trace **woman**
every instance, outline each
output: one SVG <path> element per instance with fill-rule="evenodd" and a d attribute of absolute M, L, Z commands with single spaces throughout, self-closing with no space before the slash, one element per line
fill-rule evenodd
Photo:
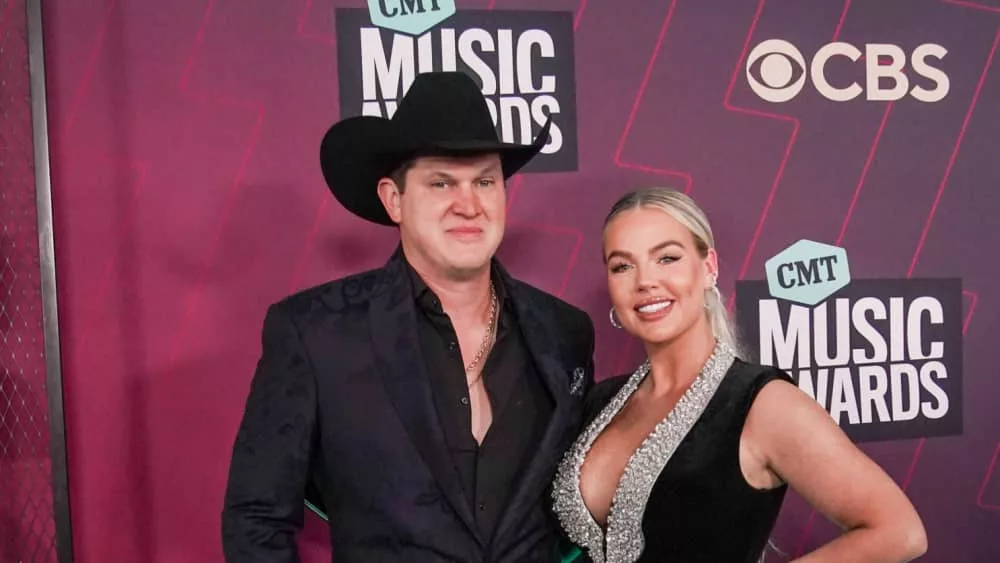
<path fill-rule="evenodd" d="M 612 305 L 611 323 L 642 340 L 648 358 L 634 373 L 601 381 L 588 398 L 587 426 L 561 463 L 554 489 L 554 509 L 568 537 L 595 562 L 751 563 L 761 559 L 788 485 L 847 532 L 796 562 L 907 561 L 924 553 L 927 544 L 921 520 L 904 494 L 876 464 L 858 450 L 815 400 L 799 390 L 783 371 L 742 361 L 716 282 L 719 268 L 712 232 L 704 213 L 687 196 L 671 190 L 649 189 L 627 194 L 614 205 L 605 223 L 603 251 Z"/>

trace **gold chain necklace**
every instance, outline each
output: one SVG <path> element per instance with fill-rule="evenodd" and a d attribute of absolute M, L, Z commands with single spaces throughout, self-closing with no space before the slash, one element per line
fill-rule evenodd
<path fill-rule="evenodd" d="M 476 355 L 465 369 L 467 373 L 472 372 L 477 366 L 483 358 L 489 349 L 496 331 L 498 318 L 498 298 L 494 287 L 491 281 L 490 287 L 491 299 L 490 303 L 489 316 L 490 320 L 487 329 L 480 347 Z M 468 384 L 470 388 L 481 380 L 482 376 L 481 370 L 476 378 Z"/>

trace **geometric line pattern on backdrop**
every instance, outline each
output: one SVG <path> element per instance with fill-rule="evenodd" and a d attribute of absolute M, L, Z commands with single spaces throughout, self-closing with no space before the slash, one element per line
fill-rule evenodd
<path fill-rule="evenodd" d="M 1000 28 L 998 28 L 995 38 L 976 87 L 968 110 L 963 121 L 960 131 L 950 157 L 943 177 L 934 199 L 908 270 L 907 277 L 911 277 L 916 266 L 938 207 L 947 184 L 963 140 L 980 95 L 984 83 L 1000 43 Z M 901 485 L 904 491 L 908 488 L 927 439 L 921 439 L 916 447 L 910 467 Z"/>
<path fill-rule="evenodd" d="M 736 62 L 729 86 L 723 100 L 723 105 L 726 110 L 784 122 L 791 123 L 792 129 L 772 184 L 761 212 L 736 279 L 743 279 L 749 267 L 752 255 L 762 230 L 790 156 L 791 152 L 799 133 L 800 123 L 797 118 L 783 114 L 762 111 L 734 105 L 729 101 L 749 48 L 750 43 L 760 19 L 766 0 L 760 0 L 746 37 L 742 50 Z M 731 312 L 735 302 L 735 292 L 731 293 L 728 308 Z M 846 5 L 843 13 L 846 14 Z"/>
<path fill-rule="evenodd" d="M 977 495 L 977 505 L 984 510 L 1000 511 L 1000 500 L 984 500 L 988 487 L 994 474 L 995 467 L 1000 456 L 1000 442 L 998 442 L 996 447 Z M 994 490 L 1000 490 L 1000 488 L 994 487 Z"/>
<path fill-rule="evenodd" d="M 972 115 L 978 101 L 979 96 L 1000 42 L 1000 28 L 997 33 L 978 81 L 937 192 L 928 214 L 926 221 L 912 257 L 906 277 L 911 278 L 914 270 L 950 175 L 953 166 Z M 917 442 L 905 475 L 899 485 L 904 491 L 908 489 L 927 440 L 921 437 Z M 794 554 L 798 557 L 802 555 L 814 524 L 817 513 L 813 509 L 804 526 Z M 970 292 L 963 292 L 974 298 L 966 319 L 963 323 L 963 336 L 968 327 L 978 299 L 977 294 Z M 877 136 L 880 137 L 886 119 L 891 108 L 887 108 Z M 951 0 L 942 0 L 946 3 L 968 6 Z M 853 204 L 860 189 L 860 183 L 850 209 L 853 212 Z M 846 217 L 842 234 L 846 228 Z M 985 8 L 980 5 L 975 8 Z"/>
<path fill-rule="evenodd" d="M 180 325 L 176 332 L 172 349 L 169 355 L 170 363 L 174 363 L 183 343 L 189 319 L 197 304 L 210 270 L 217 256 L 217 250 L 226 228 L 230 226 L 228 221 L 243 184 L 243 179 L 263 125 L 266 111 L 263 104 L 255 100 L 239 99 L 213 94 L 191 91 L 188 86 L 191 73 L 196 64 L 200 49 L 206 30 L 211 22 L 216 0 L 209 0 L 190 55 L 179 84 L 179 90 L 182 96 L 209 106 L 238 108 L 255 112 L 256 118 L 227 196 L 218 225 L 215 229 L 199 268 L 200 281 L 194 285 L 184 302 Z"/>
<path fill-rule="evenodd" d="M 994 472 L 1000 452 L 1000 442 L 998 442 L 985 474 L 976 499 L 976 505 L 985 510 L 1000 511 L 1000 501 L 993 502 L 984 500 L 984 496 L 986 492 Z M 1000 7 L 996 6 L 989 6 L 961 0 L 944 0 L 945 3 L 953 4 L 958 6 L 1000 14 Z M 978 296 L 973 295 L 975 300 Z"/>
<path fill-rule="evenodd" d="M 841 224 L 841 228 L 834 244 L 838 246 L 842 244 L 847 228 L 856 206 L 879 144 L 895 102 L 889 100 L 876 132 L 851 199 L 848 205 L 848 209 Z M 831 41 L 837 41 L 844 25 L 852 0 L 846 0 L 840 19 Z"/>
<path fill-rule="evenodd" d="M 627 162 L 622 159 L 622 154 L 633 125 L 647 87 L 654 67 L 662 46 L 668 28 L 675 12 L 677 0 L 672 0 L 669 7 L 650 57 L 647 62 L 643 76 L 613 157 L 614 163 L 621 168 L 629 169 L 671 177 L 681 178 L 684 182 L 683 193 L 689 193 L 693 184 L 692 176 L 686 172 L 662 168 L 658 168 L 642 164 Z"/>

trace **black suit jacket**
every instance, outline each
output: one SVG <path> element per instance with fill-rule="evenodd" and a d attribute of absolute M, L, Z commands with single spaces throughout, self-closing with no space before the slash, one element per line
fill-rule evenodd
<path fill-rule="evenodd" d="M 517 320 L 542 379 L 556 406 L 537 453 L 515 488 L 492 539 L 480 537 L 447 448 L 435 410 L 416 331 L 416 308 L 400 250 L 383 267 L 301 292 L 271 306 L 264 320 L 262 350 L 234 447 L 222 519 L 224 553 L 228 563 L 297 563 L 296 535 L 303 524 L 305 491 L 313 491 L 328 516 L 335 562 L 464 562 L 517 563 L 554 560 L 558 527 L 548 511 L 548 490 L 559 458 L 575 437 L 582 418 L 583 398 L 593 383 L 593 324 L 583 311 L 512 278 L 494 261 L 515 308 Z M 546 511 L 531 510 L 542 503 Z"/>

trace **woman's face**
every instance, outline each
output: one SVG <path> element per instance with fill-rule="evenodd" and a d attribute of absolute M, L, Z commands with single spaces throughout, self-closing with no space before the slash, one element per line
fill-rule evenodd
<path fill-rule="evenodd" d="M 604 231 L 604 257 L 607 270 L 609 294 L 618 320 L 625 330 L 649 344 L 658 345 L 670 343 L 693 329 L 704 328 L 709 323 L 705 308 L 705 291 L 711 288 L 718 271 L 716 253 L 710 248 L 705 258 L 699 254 L 692 232 L 666 212 L 653 208 L 640 208 L 622 213 L 610 222 Z"/>

